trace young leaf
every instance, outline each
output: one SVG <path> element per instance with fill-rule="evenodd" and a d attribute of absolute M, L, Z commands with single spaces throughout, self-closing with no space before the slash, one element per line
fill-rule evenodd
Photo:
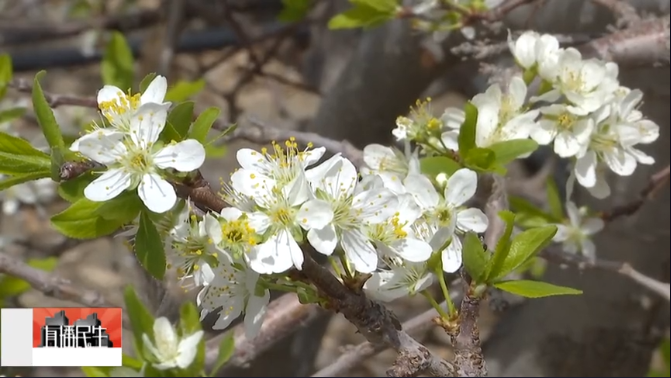
<path fill-rule="evenodd" d="M 516 235 L 511 242 L 505 259 L 499 270 L 489 277 L 493 280 L 502 278 L 507 274 L 515 270 L 521 266 L 551 242 L 557 231 L 557 227 L 552 225 L 542 227 L 534 228 L 526 230 Z"/>
<path fill-rule="evenodd" d="M 26 112 L 26 108 L 22 107 L 15 107 L 17 108 L 13 108 L 0 111 L 0 124 L 4 124 L 4 123 L 12 121 L 15 119 L 22 117 L 25 113 Z"/>
<path fill-rule="evenodd" d="M 182 336 L 187 336 L 192 334 L 202 329 L 200 321 L 200 317 L 198 309 L 192 302 L 185 302 L 180 309 L 180 323 L 182 334 Z"/>
<path fill-rule="evenodd" d="M 470 102 L 467 102 L 464 108 L 465 114 L 465 118 L 464 122 L 461 126 L 458 138 L 459 153 L 461 157 L 467 156 L 470 149 L 476 147 L 475 139 L 476 137 L 476 130 L 478 114 L 478 108 Z"/>
<path fill-rule="evenodd" d="M 551 215 L 558 220 L 563 219 L 564 214 L 562 202 L 559 192 L 558 188 L 553 178 L 550 176 L 546 181 L 546 193 Z"/>
<path fill-rule="evenodd" d="M 153 80 L 157 77 L 157 73 L 153 72 L 148 74 L 141 80 L 139 87 L 139 91 L 140 93 L 144 93 Z"/>
<path fill-rule="evenodd" d="M 538 144 L 534 140 L 528 139 L 514 139 L 496 143 L 488 147 L 488 148 L 494 151 L 496 157 L 495 161 L 499 164 L 506 165 L 522 155 L 530 153 L 534 151 L 538 148 Z"/>
<path fill-rule="evenodd" d="M 512 281 L 504 281 L 493 284 L 495 287 L 501 290 L 517 295 L 528 298 L 538 298 L 561 295 L 577 295 L 582 294 L 583 291 L 567 287 L 559 286 L 540 281 L 522 280 L 516 280 Z"/>
<path fill-rule="evenodd" d="M 131 368 L 135 370 L 140 370 L 143 366 L 143 362 L 126 354 L 122 354 L 122 366 Z"/>
<path fill-rule="evenodd" d="M 138 347 L 143 345 L 142 336 L 143 334 L 147 334 L 151 340 L 153 337 L 153 331 L 154 319 L 150 312 L 138 297 L 133 287 L 129 285 L 125 288 L 124 295 L 124 299 L 135 341 L 135 343 Z M 141 353 L 141 348 L 135 351 Z"/>
<path fill-rule="evenodd" d="M 48 172 L 44 171 L 35 172 L 26 174 L 21 174 L 13 176 L 8 177 L 0 181 L 0 191 L 5 190 L 11 187 L 27 182 L 37 180 L 43 178 L 49 177 Z"/>
<path fill-rule="evenodd" d="M 502 268 L 508 253 L 510 238 L 513 230 L 515 219 L 515 214 L 507 210 L 499 212 L 498 216 L 505 222 L 505 226 L 504 233 L 497 242 L 493 256 L 490 258 L 487 270 L 487 281 L 491 281 L 493 277 L 498 275 L 498 273 Z"/>
<path fill-rule="evenodd" d="M 110 370 L 109 376 L 112 377 L 143 377 L 143 375 L 138 372 L 138 371 L 128 367 L 120 366 L 122 367 L 115 367 Z"/>
<path fill-rule="evenodd" d="M 110 373 L 112 369 L 112 367 L 97 367 L 83 366 L 85 367 L 81 367 L 82 371 L 85 375 L 87 377 L 110 377 Z"/>
<path fill-rule="evenodd" d="M 396 4 L 392 1 L 387 0 L 381 1 L 377 0 L 373 1 L 369 0 L 358 0 L 352 2 L 354 6 L 346 11 L 335 16 L 329 20 L 328 28 L 333 30 L 337 29 L 356 28 L 361 27 L 366 28 L 370 28 L 378 26 L 382 24 L 386 21 L 396 18 Z M 391 7 L 387 6 L 391 4 Z"/>
<path fill-rule="evenodd" d="M 284 22 L 288 23 L 295 22 L 302 20 L 306 15 L 310 8 L 313 0 L 282 0 L 283 7 L 282 10 L 278 16 L 278 20 Z"/>
<path fill-rule="evenodd" d="M 192 82 L 184 81 L 179 81 L 172 87 L 167 91 L 164 101 L 168 102 L 180 102 L 185 101 L 191 97 L 199 93 L 204 88 L 205 84 L 205 79 L 200 79 Z"/>
<path fill-rule="evenodd" d="M 3 132 L 0 132 L 0 151 L 9 154 L 31 156 L 41 157 L 45 160 L 50 160 L 49 154 L 48 154 L 35 148 L 26 140 L 20 137 L 13 136 Z"/>
<path fill-rule="evenodd" d="M 111 200 L 103 202 L 101 206 L 95 211 L 96 214 L 103 218 L 111 220 L 115 220 L 122 223 L 129 223 L 136 219 L 143 206 L 142 202 L 135 191 L 128 191 L 123 193 Z"/>
<path fill-rule="evenodd" d="M 487 278 L 486 277 L 487 264 L 490 256 L 484 249 L 479 237 L 474 232 L 468 232 L 465 237 L 462 251 L 464 267 L 469 274 L 476 282 L 480 283 Z"/>
<path fill-rule="evenodd" d="M 21 176 L 19 175 L 32 174 L 44 174 L 46 178 L 51 176 L 51 161 L 42 157 L 23 155 L 18 155 L 0 152 L 0 173 Z"/>
<path fill-rule="evenodd" d="M 545 226 L 548 223 L 561 223 L 562 218 L 556 218 L 549 214 L 548 214 L 524 198 L 513 196 L 509 197 L 510 206 L 515 212 L 516 218 L 516 222 L 526 228 Z"/>
<path fill-rule="evenodd" d="M 62 134 L 59 126 L 56 121 L 54 114 L 45 97 L 42 89 L 39 80 L 45 73 L 45 71 L 41 71 L 36 74 L 34 79 L 32 91 L 32 101 L 37 120 L 48 143 L 51 148 L 58 147 L 65 151 L 65 146 Z"/>
<path fill-rule="evenodd" d="M 473 147 L 464 155 L 464 165 L 477 171 L 483 172 L 490 171 L 496 162 L 496 157 L 493 151 L 485 148 Z"/>
<path fill-rule="evenodd" d="M 431 157 L 425 157 L 420 160 L 420 166 L 421 172 L 431 178 L 436 178 L 439 174 L 443 173 L 450 176 L 459 169 L 462 168 L 460 164 L 446 156 L 435 156 Z"/>
<path fill-rule="evenodd" d="M 0 54 L 0 99 L 4 98 L 7 90 L 8 85 L 11 80 L 13 76 L 13 68 L 11 58 L 8 54 L 4 53 L 5 54 Z"/>
<path fill-rule="evenodd" d="M 142 211 L 140 217 L 139 226 L 135 240 L 135 253 L 142 266 L 154 277 L 160 280 L 164 277 L 166 266 L 166 259 L 165 252 L 163 248 L 163 241 L 153 222 L 151 220 L 147 212 Z"/>
<path fill-rule="evenodd" d="M 51 219 L 51 225 L 66 236 L 77 239 L 91 239 L 108 235 L 119 229 L 125 223 L 118 220 L 106 219 L 95 213 L 103 204 L 103 202 L 94 202 L 85 198 L 81 198 L 72 204 L 65 210 L 55 215 Z"/>
<path fill-rule="evenodd" d="M 168 142 L 173 140 L 178 142 L 184 139 L 187 134 L 193 118 L 194 102 L 183 102 L 174 107 L 167 117 L 167 125 L 171 126 L 171 128 L 166 127 L 161 136 L 161 140 Z"/>
<path fill-rule="evenodd" d="M 134 61 L 132 52 L 123 34 L 117 31 L 113 31 L 111 38 L 106 47 L 101 65 L 102 82 L 107 85 L 113 85 L 124 91 L 130 90 L 133 86 L 134 76 Z"/>
<path fill-rule="evenodd" d="M 193 123 L 190 130 L 189 137 L 197 140 L 202 143 L 204 143 L 211 128 L 214 123 L 220 115 L 220 110 L 215 107 L 210 107 L 201 113 Z"/>
<path fill-rule="evenodd" d="M 58 194 L 65 200 L 72 203 L 75 202 L 84 197 L 84 189 L 97 177 L 91 172 L 87 172 L 81 175 L 74 179 L 60 182 L 58 188 Z"/>
<path fill-rule="evenodd" d="M 212 369 L 210 376 L 212 377 L 216 376 L 217 373 L 233 355 L 235 348 L 235 342 L 233 332 L 229 332 L 222 340 L 219 345 L 218 355 L 215 363 Z"/>

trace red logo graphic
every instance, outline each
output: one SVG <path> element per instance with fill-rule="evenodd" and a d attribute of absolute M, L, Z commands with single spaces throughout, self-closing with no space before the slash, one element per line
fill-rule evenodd
<path fill-rule="evenodd" d="M 94 347 L 113 348 L 122 348 L 122 308 L 33 308 L 33 348 L 48 348 L 52 347 L 61 348 L 65 347 L 86 348 Z"/>

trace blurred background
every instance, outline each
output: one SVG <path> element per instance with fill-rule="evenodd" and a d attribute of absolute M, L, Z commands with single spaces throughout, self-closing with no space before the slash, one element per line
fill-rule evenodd
<path fill-rule="evenodd" d="M 214 105 L 222 110 L 220 121 L 252 129 L 258 122 L 282 129 L 314 132 L 338 140 L 347 140 L 360 148 L 370 143 L 390 143 L 396 117 L 405 114 L 418 98 L 433 97 L 431 109 L 439 116 L 446 106 L 457 106 L 487 87 L 487 74 L 480 71 L 479 61 L 501 68 L 512 63 L 506 52 L 478 61 L 454 54 L 452 48 L 464 41 L 460 34 L 439 43 L 412 30 L 403 19 L 369 30 L 328 30 L 327 20 L 351 6 L 345 0 L 70 0 L 0 0 L 0 52 L 11 55 L 15 79 L 31 81 L 38 70 L 48 70 L 41 83 L 45 92 L 92 97 L 102 85 L 101 65 L 112 31 L 123 33 L 134 55 L 134 90 L 145 75 L 154 72 L 166 76 L 176 98 L 194 100 L 197 112 Z M 480 321 L 486 358 L 491 376 L 640 376 L 665 366 L 658 345 L 669 333 L 669 303 L 614 272 L 578 269 L 549 263 L 543 279 L 584 290 L 583 296 L 508 302 L 508 306 L 484 306 Z M 0 251 L 102 294 L 111 304 L 122 305 L 125 284 L 143 287 L 147 282 L 119 236 L 89 241 L 70 240 L 49 227 L 49 217 L 68 206 L 56 193 L 54 184 L 47 180 L 14 187 L 1 193 Z M 229 368 L 225 374 L 243 376 L 307 376 L 333 362 L 342 352 L 364 340 L 343 317 L 322 314 L 248 365 Z M 599 258 L 628 262 L 644 274 L 669 283 L 669 187 L 634 215 L 614 222 L 596 239 Z M 601 202 L 579 192 L 577 202 L 603 211 L 636 198 L 651 174 L 669 164 L 669 66 L 655 67 L 621 66 L 622 83 L 645 92 L 643 112 L 661 126 L 661 137 L 645 151 L 656 158 L 655 166 L 640 166 L 632 177 L 610 177 L 614 195 Z M 588 0 L 537 0 L 518 8 L 506 16 L 500 33 L 487 38 L 505 41 L 506 28 L 563 34 L 583 43 L 612 31 L 615 20 L 611 11 Z M 551 154 L 541 149 L 527 160 L 513 163 L 510 180 L 516 194 L 543 205 L 545 190 L 534 178 Z M 50 297 L 21 281 L 1 275 L 0 296 L 4 307 L 75 306 L 79 304 Z M 24 105 L 28 110 L 21 118 L 0 123 L 1 131 L 18 134 L 46 148 L 32 112 L 29 94 L 11 88 L 0 104 L 0 110 Z M 237 140 L 212 150 L 203 172 L 214 187 L 237 166 L 234 151 L 243 146 L 260 147 L 244 140 Z M 54 110 L 61 128 L 75 137 L 89 121 L 99 118 L 94 109 L 62 105 Z M 176 305 L 194 297 L 168 282 L 169 296 L 161 300 L 145 292 L 148 303 L 168 317 L 175 316 Z M 396 354 L 387 350 L 350 371 L 350 376 L 383 376 Z M 84 376 L 80 369 L 72 368 L 0 369 L 0 375 L 46 376 Z M 429 306 L 423 298 L 406 298 L 389 305 L 403 321 L 425 311 Z M 445 358 L 450 356 L 449 340 L 441 329 L 433 328 L 416 337 Z M 669 13 L 669 0 L 629 1 L 649 17 Z M 560 185 L 567 175 L 561 161 L 551 173 Z"/>

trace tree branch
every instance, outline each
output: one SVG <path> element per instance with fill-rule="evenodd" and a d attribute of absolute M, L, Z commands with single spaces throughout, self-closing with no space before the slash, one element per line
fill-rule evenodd
<path fill-rule="evenodd" d="M 44 91 L 44 95 L 50 107 L 55 108 L 64 105 L 78 106 L 98 109 L 98 105 L 95 97 L 87 97 L 67 95 L 49 93 Z M 32 84 L 22 78 L 17 78 L 10 81 L 8 86 L 13 88 L 20 92 L 27 93 L 32 93 Z"/>
<path fill-rule="evenodd" d="M 24 262 L 0 251 L 0 273 L 11 275 L 24 280 L 29 283 L 32 287 L 48 296 L 64 300 L 80 303 L 89 307 L 116 307 L 107 302 L 101 294 L 95 291 L 81 289 L 73 285 L 69 281 L 54 274 L 32 267 Z"/>
<path fill-rule="evenodd" d="M 601 217 L 604 221 L 609 222 L 623 216 L 630 216 L 637 212 L 643 205 L 647 201 L 653 199 L 657 192 L 668 183 L 671 172 L 671 166 L 667 165 L 666 167 L 651 176 L 648 184 L 640 193 L 637 199 L 623 205 L 615 207 L 609 211 L 602 212 Z"/>
<path fill-rule="evenodd" d="M 641 19 L 636 10 L 633 6 L 625 1 L 621 0 L 591 0 L 596 4 L 603 6 L 611 10 L 616 17 L 618 26 L 621 27 L 634 24 L 640 21 Z"/>

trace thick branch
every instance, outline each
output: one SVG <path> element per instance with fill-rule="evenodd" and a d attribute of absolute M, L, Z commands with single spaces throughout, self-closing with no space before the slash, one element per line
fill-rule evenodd
<path fill-rule="evenodd" d="M 115 307 L 108 303 L 100 293 L 94 291 L 81 289 L 73 285 L 67 280 L 56 275 L 33 267 L 5 253 L 0 252 L 0 273 L 11 275 L 24 280 L 30 284 L 33 288 L 47 295 L 55 298 L 77 302 L 89 307 Z"/>
<path fill-rule="evenodd" d="M 44 91 L 44 95 L 50 107 L 55 108 L 64 105 L 79 106 L 91 108 L 98 108 L 97 100 L 93 97 L 86 97 L 66 95 L 49 93 Z M 26 80 L 21 78 L 18 78 L 10 81 L 9 86 L 21 92 L 28 93 L 32 93 L 32 84 Z"/>

